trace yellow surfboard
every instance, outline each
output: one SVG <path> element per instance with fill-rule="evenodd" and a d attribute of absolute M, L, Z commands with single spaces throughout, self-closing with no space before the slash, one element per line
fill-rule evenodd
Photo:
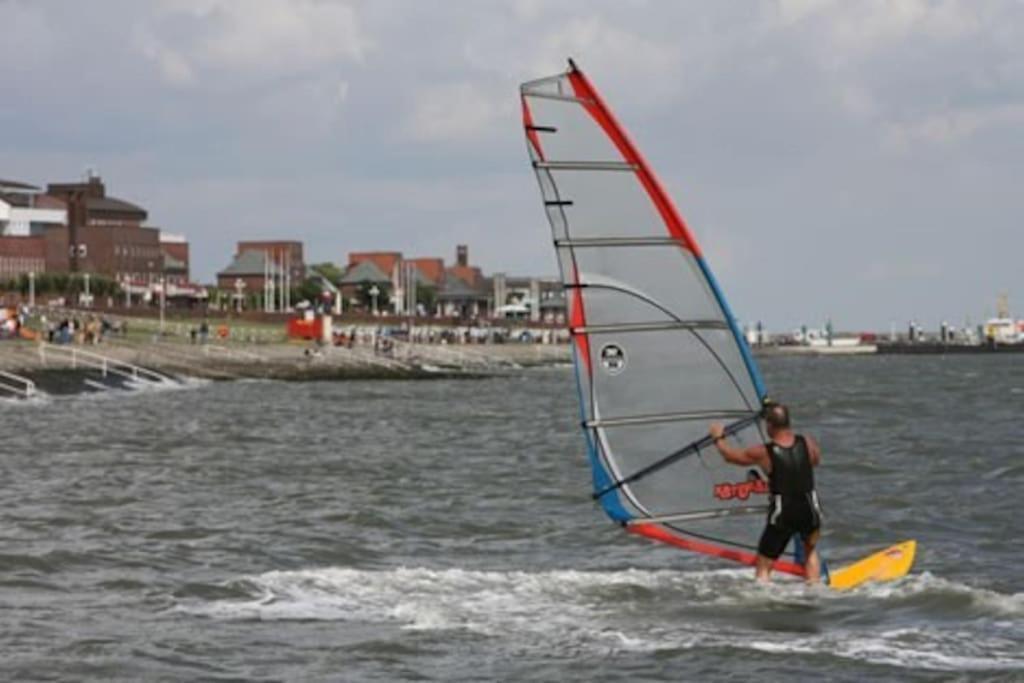
<path fill-rule="evenodd" d="M 906 576 L 913 564 L 916 552 L 916 541 L 910 540 L 892 546 L 846 566 L 830 571 L 829 586 L 837 590 L 847 590 L 872 581 L 890 581 Z"/>

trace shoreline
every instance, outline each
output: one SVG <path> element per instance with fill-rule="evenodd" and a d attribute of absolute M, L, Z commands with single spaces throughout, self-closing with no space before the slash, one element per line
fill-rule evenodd
<path fill-rule="evenodd" d="M 476 379 L 533 367 L 556 366 L 571 362 L 569 348 L 564 345 L 521 344 L 466 345 L 433 345 L 396 342 L 386 354 L 360 344 L 351 348 L 295 342 L 242 343 L 235 342 L 196 344 L 169 339 L 145 340 L 109 337 L 99 344 L 52 344 L 26 340 L 0 341 L 0 371 L 30 380 L 45 392 L 49 386 L 64 394 L 68 381 L 60 376 L 77 375 L 83 381 L 117 385 L 136 379 L 153 382 L 192 378 L 219 381 L 246 379 L 272 379 L 286 381 L 377 380 L 390 379 Z"/>
<path fill-rule="evenodd" d="M 290 341 L 220 340 L 208 343 L 194 343 L 177 336 L 135 335 L 126 337 L 108 336 L 99 344 L 52 344 L 29 340 L 5 340 L 0 343 L 0 397 L 18 394 L 18 388 L 60 394 L 125 387 L 134 380 L 153 383 L 194 379 L 217 381 L 264 379 L 297 382 L 328 381 L 477 379 L 513 373 L 529 368 L 572 366 L 571 345 L 534 343 L 434 344 L 393 340 L 388 352 L 375 351 L 372 345 L 358 343 L 352 347 L 318 345 L 310 342 Z M 881 356 L 892 354 L 991 353 L 1007 349 L 924 345 L 891 349 L 882 344 L 849 346 L 764 346 L 751 348 L 755 358 Z M 15 388 L 5 392 L 4 385 Z"/>

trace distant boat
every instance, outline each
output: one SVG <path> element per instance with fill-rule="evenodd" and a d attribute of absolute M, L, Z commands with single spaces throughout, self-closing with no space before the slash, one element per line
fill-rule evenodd
<path fill-rule="evenodd" d="M 998 343 L 1009 344 L 1013 344 L 1020 343 L 1024 337 L 1024 321 L 1016 321 L 1010 317 L 989 318 L 983 325 L 985 337 Z"/>

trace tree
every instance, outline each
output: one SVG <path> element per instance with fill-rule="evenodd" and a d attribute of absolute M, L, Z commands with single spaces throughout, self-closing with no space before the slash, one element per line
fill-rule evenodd
<path fill-rule="evenodd" d="M 340 282 L 344 274 L 344 270 L 333 263 L 327 262 L 310 265 L 310 269 L 322 275 L 335 285 L 339 285 Z"/>
<path fill-rule="evenodd" d="M 324 287 L 318 278 L 306 278 L 301 285 L 293 290 L 293 300 L 300 300 L 305 299 L 315 306 L 320 302 Z"/>
<path fill-rule="evenodd" d="M 121 294 L 121 288 L 118 282 L 110 278 L 102 276 L 94 276 L 90 282 L 90 287 L 91 293 L 98 297 L 115 297 Z"/>
<path fill-rule="evenodd" d="M 423 306 L 428 315 L 432 315 L 435 309 L 437 300 L 437 291 L 436 287 L 428 285 L 419 285 L 416 289 L 416 303 Z"/>
<path fill-rule="evenodd" d="M 47 273 L 43 273 L 36 276 L 35 288 L 37 295 L 45 294 L 49 294 L 57 291 L 55 283 L 55 278 L 53 274 Z"/>
<path fill-rule="evenodd" d="M 52 287 L 51 291 L 54 293 L 67 293 L 71 279 L 69 275 L 65 273 L 57 273 L 53 275 L 52 283 Z"/>

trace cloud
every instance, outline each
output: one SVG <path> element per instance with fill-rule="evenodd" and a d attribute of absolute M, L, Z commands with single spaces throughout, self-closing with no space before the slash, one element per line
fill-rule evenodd
<path fill-rule="evenodd" d="M 167 0 L 137 28 L 137 41 L 144 54 L 157 63 L 164 78 L 173 85 L 191 84 L 207 72 L 223 72 L 260 77 L 282 74 L 292 74 L 340 63 L 363 62 L 372 44 L 361 29 L 355 8 L 346 3 L 311 0 L 260 0 L 256 3 L 237 0 Z"/>
<path fill-rule="evenodd" d="M 414 99 L 413 110 L 405 126 L 407 132 L 413 139 L 423 142 L 450 141 L 473 141 L 494 128 L 498 111 L 511 109 L 511 105 L 507 104 L 508 97 L 485 93 L 484 88 L 472 83 L 464 82 L 454 84 L 434 85 L 420 89 Z"/>
<path fill-rule="evenodd" d="M 855 2 L 840 2 L 836 0 L 778 0 L 772 13 L 779 27 L 801 30 L 814 29 L 813 37 L 830 48 L 822 54 L 834 65 L 870 56 L 879 50 L 908 38 L 944 41 L 955 40 L 978 32 L 983 27 L 983 16 L 988 12 L 983 3 L 969 2 L 962 0 L 859 0 Z"/>
<path fill-rule="evenodd" d="M 1016 273 L 1014 257 L 1024 246 L 1018 225 L 1024 204 L 1015 180 L 1024 174 L 1024 141 L 1016 132 L 1024 122 L 1024 4 L 1007 1 L 760 0 L 755 3 L 578 0 L 441 3 L 412 0 L 96 0 L 90 3 L 0 2 L 0 22 L 7 38 L 0 46 L 0 123 L 6 132 L 0 175 L 41 183 L 74 177 L 87 165 L 97 165 L 113 194 L 147 206 L 155 224 L 191 237 L 196 275 L 205 280 L 226 263 L 236 239 L 278 235 L 305 241 L 313 259 L 343 259 L 346 249 L 379 247 L 449 255 L 454 241 L 469 242 L 474 259 L 488 271 L 554 273 L 548 230 L 524 151 L 516 94 L 519 82 L 563 70 L 567 55 L 577 59 L 647 156 L 693 226 L 736 311 L 783 329 L 809 312 L 834 311 L 839 323 L 861 326 L 902 318 L 904 309 L 945 318 L 990 300 L 992 281 L 977 273 Z M 886 254 L 885 268 L 863 278 L 877 252 Z M 956 239 L 965 224 L 988 241 Z"/>
<path fill-rule="evenodd" d="M 3 38 L 0 42 L 0 70 L 11 69 L 15 64 L 24 69 L 37 65 L 53 52 L 57 38 L 47 20 L 45 13 L 40 7 L 18 2 L 0 2 L 0 24 L 3 28 Z"/>
<path fill-rule="evenodd" d="M 789 25 L 797 23 L 822 12 L 834 9 L 838 3 L 837 0 L 778 0 L 772 7 L 782 25 Z"/>
<path fill-rule="evenodd" d="M 1021 6 L 1006 2 L 975 3 L 962 0 L 920 0 L 839 2 L 835 0 L 778 0 L 769 6 L 762 36 L 782 53 L 786 51 L 774 42 L 780 37 L 788 38 L 794 57 L 802 59 L 819 82 L 813 86 L 828 92 L 836 112 L 859 122 L 877 150 L 904 153 L 910 150 L 944 146 L 1015 121 L 1024 97 L 1021 77 L 1024 73 L 1020 45 L 1024 35 L 1019 29 Z"/>
<path fill-rule="evenodd" d="M 615 4 L 613 13 L 588 11 L 587 6 L 563 5 L 546 5 L 548 12 L 534 14 L 530 3 L 516 5 L 517 13 L 510 21 L 521 15 L 524 19 L 518 30 L 511 30 L 503 23 L 495 23 L 469 34 L 464 51 L 466 62 L 476 66 L 477 73 L 521 80 L 552 74 L 567 69 L 567 58 L 573 57 L 587 72 L 600 73 L 605 86 L 630 90 L 632 104 L 644 108 L 662 105 L 678 95 L 687 83 L 693 83 L 694 72 L 705 71 L 696 58 L 688 62 L 684 58 L 702 46 L 704 40 L 685 37 L 661 27 L 646 35 L 617 16 L 643 15 L 634 1 Z M 636 83 L 656 80 L 652 87 L 635 88 Z M 682 75 L 687 66 L 694 69 L 685 79 Z"/>
<path fill-rule="evenodd" d="M 961 109 L 931 114 L 923 118 L 905 123 L 891 123 L 886 130 L 886 142 L 893 150 L 904 151 L 916 143 L 923 143 L 935 145 L 948 145 L 957 143 L 992 128 L 1005 127 L 1008 135 L 1020 130 L 1024 123 L 1024 102 L 974 109 Z"/>
<path fill-rule="evenodd" d="M 147 31 L 140 29 L 135 33 L 134 40 L 138 47 L 145 56 L 156 63 L 164 81 L 175 86 L 192 86 L 196 81 L 195 73 L 189 62 L 181 53 L 169 48 Z"/>

